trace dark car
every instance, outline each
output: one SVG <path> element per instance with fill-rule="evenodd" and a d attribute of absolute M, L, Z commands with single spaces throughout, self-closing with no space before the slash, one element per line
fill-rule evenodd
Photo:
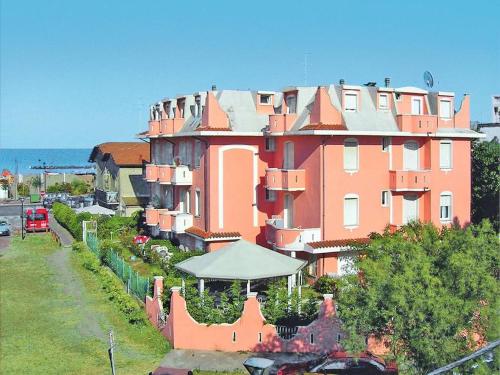
<path fill-rule="evenodd" d="M 9 236 L 10 234 L 10 224 L 7 222 L 2 220 L 1 222 L 0 220 L 0 236 Z"/>

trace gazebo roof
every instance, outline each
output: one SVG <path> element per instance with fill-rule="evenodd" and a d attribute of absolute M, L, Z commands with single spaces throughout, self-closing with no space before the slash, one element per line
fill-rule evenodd
<path fill-rule="evenodd" d="M 223 280 L 253 280 L 292 275 L 296 273 L 306 265 L 305 261 L 293 258 L 241 239 L 225 246 L 216 251 L 187 259 L 175 265 L 177 269 L 186 273 L 193 275 L 198 278 L 216 279 Z"/>

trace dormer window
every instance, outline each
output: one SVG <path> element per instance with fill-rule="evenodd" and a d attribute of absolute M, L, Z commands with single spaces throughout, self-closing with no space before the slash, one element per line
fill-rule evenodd
<path fill-rule="evenodd" d="M 287 95 L 285 100 L 286 102 L 287 110 L 287 114 L 292 114 L 296 113 L 297 109 L 297 99 L 296 95 Z"/>
<path fill-rule="evenodd" d="M 414 115 L 421 115 L 423 112 L 423 98 L 421 97 L 412 97 L 411 104 L 411 114 Z"/>
<path fill-rule="evenodd" d="M 184 100 L 180 100 L 179 102 L 178 100 L 178 104 L 179 114 L 180 118 L 184 118 L 185 105 L 185 101 Z"/>
<path fill-rule="evenodd" d="M 451 101 L 449 100 L 440 100 L 439 103 L 439 116 L 442 118 L 447 119 L 451 118 Z"/>
<path fill-rule="evenodd" d="M 388 94 L 379 94 L 378 109 L 384 111 L 389 109 L 389 105 Z"/>
<path fill-rule="evenodd" d="M 168 100 L 167 102 L 164 102 L 163 105 L 164 118 L 171 118 L 171 104 Z"/>
<path fill-rule="evenodd" d="M 269 94 L 260 94 L 259 97 L 259 103 L 262 105 L 270 105 L 272 104 L 271 95 Z"/>
<path fill-rule="evenodd" d="M 344 97 L 345 101 L 345 111 L 348 112 L 357 112 L 358 110 L 358 95 L 354 93 L 346 93 Z"/>

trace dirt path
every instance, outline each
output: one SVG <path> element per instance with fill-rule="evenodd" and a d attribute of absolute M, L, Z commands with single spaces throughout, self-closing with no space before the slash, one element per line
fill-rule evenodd
<path fill-rule="evenodd" d="M 48 258 L 48 264 L 53 269 L 57 284 L 61 287 L 65 294 L 72 297 L 70 301 L 71 307 L 78 309 L 80 316 L 80 320 L 78 324 L 78 329 L 81 335 L 86 336 L 95 337 L 101 340 L 106 340 L 106 335 L 101 328 L 101 324 L 105 318 L 100 314 L 93 310 L 89 309 L 84 292 L 85 288 L 78 274 L 72 268 L 70 260 L 70 255 L 71 249 L 68 247 L 64 247 L 52 254 Z"/>

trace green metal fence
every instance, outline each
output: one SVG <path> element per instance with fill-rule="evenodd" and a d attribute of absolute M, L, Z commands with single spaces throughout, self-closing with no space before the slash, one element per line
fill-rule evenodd
<path fill-rule="evenodd" d="M 104 261 L 123 282 L 127 286 L 127 290 L 139 298 L 144 301 L 149 291 L 149 278 L 142 277 L 135 271 L 132 268 L 127 262 L 114 251 L 111 248 L 106 254 Z M 99 241 L 94 233 L 87 233 L 86 243 L 89 248 L 99 259 L 101 255 Z"/>

